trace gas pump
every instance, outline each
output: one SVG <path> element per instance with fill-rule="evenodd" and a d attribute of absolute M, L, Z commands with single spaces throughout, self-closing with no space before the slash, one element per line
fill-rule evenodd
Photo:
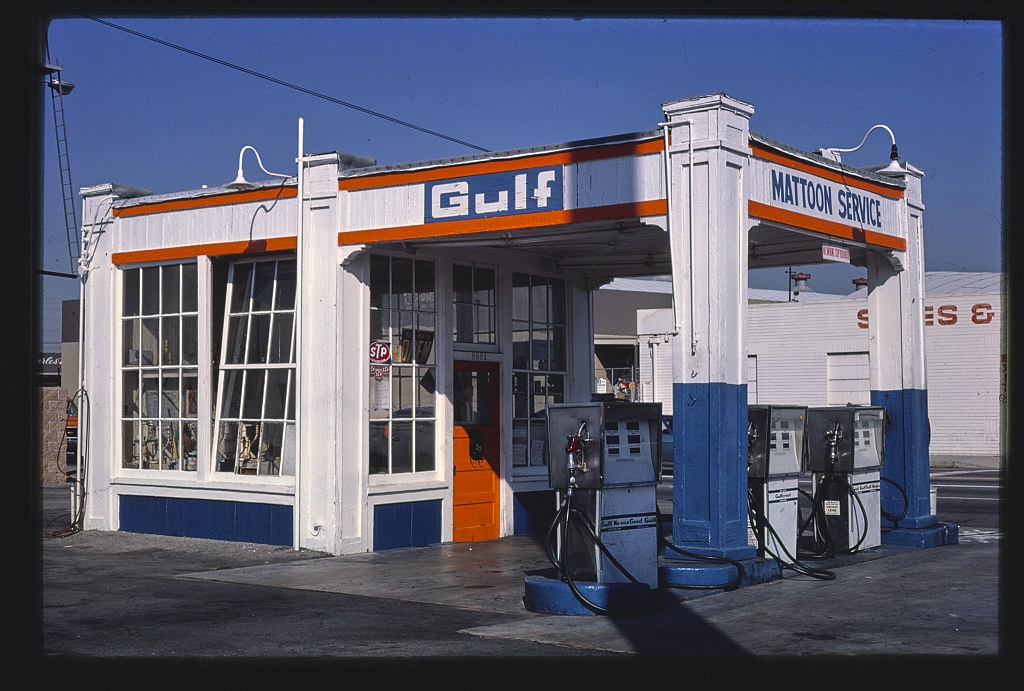
<path fill-rule="evenodd" d="M 815 551 L 827 553 L 850 553 L 879 546 L 881 542 L 880 483 L 880 469 L 884 460 L 884 438 L 885 408 L 870 406 L 834 406 L 808 409 L 805 460 L 806 470 L 812 473 L 812 496 Z"/>
<path fill-rule="evenodd" d="M 791 406 L 756 406 L 748 406 L 748 493 L 750 505 L 748 544 L 757 547 L 759 557 L 770 556 L 783 563 L 791 564 L 796 561 L 799 518 L 799 480 L 803 466 L 804 438 L 807 408 Z"/>
<path fill-rule="evenodd" d="M 581 582 L 608 584 L 625 583 L 644 584 L 653 591 L 658 588 L 658 560 L 657 489 L 660 458 L 661 403 L 602 402 L 582 404 L 556 404 L 548 407 L 549 484 L 558 491 L 561 507 L 549 533 L 549 555 L 559 570 L 561 578 L 571 585 Z"/>

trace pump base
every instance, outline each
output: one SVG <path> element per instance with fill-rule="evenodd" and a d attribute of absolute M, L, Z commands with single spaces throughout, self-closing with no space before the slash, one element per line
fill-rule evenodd
<path fill-rule="evenodd" d="M 934 526 L 922 529 L 914 529 L 900 528 L 883 531 L 881 535 L 881 543 L 886 544 L 908 546 L 920 548 L 927 548 L 946 545 L 958 544 L 959 525 L 951 523 L 939 522 Z"/>
<path fill-rule="evenodd" d="M 558 579 L 532 575 L 526 577 L 523 601 L 527 610 L 539 613 L 576 615 L 639 613 L 652 610 L 656 603 L 656 591 L 644 583 L 621 582 L 609 583 L 575 581 L 574 585 L 585 600 L 603 611 L 596 611 L 580 601 L 567 582 Z"/>
<path fill-rule="evenodd" d="M 736 579 L 737 571 L 736 566 L 726 563 L 710 563 L 706 561 L 678 561 L 665 559 L 659 566 L 659 586 L 670 588 L 692 588 L 711 589 L 720 585 L 724 588 Z M 768 558 L 740 559 L 743 569 L 743 573 L 736 587 L 743 587 L 781 578 L 781 568 L 776 560 Z"/>

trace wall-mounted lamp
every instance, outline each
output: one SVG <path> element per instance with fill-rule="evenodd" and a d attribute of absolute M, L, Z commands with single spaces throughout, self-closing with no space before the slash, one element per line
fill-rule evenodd
<path fill-rule="evenodd" d="M 42 73 L 50 75 L 46 83 L 53 91 L 61 96 L 66 96 L 73 90 L 74 86 L 72 83 L 63 81 L 60 79 L 61 66 L 56 64 L 46 64 L 41 66 Z"/>
<path fill-rule="evenodd" d="M 251 150 L 256 157 L 259 166 L 265 174 L 277 177 L 288 179 L 293 176 L 283 174 L 273 173 L 265 169 L 258 153 L 254 147 L 247 145 L 240 150 L 239 157 L 237 175 L 235 180 L 224 185 L 226 187 L 238 190 L 253 189 L 256 185 L 245 180 L 243 172 L 243 157 L 246 150 Z"/>
<path fill-rule="evenodd" d="M 901 174 L 906 171 L 900 166 L 897 147 L 894 135 L 891 129 L 885 125 L 881 124 L 877 124 L 870 128 L 859 145 L 849 149 L 833 148 L 819 149 L 816 153 L 841 163 L 841 153 L 857 151 L 863 146 L 872 132 L 877 129 L 885 129 L 890 135 L 892 143 L 890 157 L 890 163 L 885 167 L 876 172 L 883 173 Z"/>
<path fill-rule="evenodd" d="M 60 80 L 59 77 L 53 77 L 48 82 L 48 86 L 56 92 L 57 92 L 62 96 L 68 95 L 73 90 L 74 86 L 72 83 Z"/>

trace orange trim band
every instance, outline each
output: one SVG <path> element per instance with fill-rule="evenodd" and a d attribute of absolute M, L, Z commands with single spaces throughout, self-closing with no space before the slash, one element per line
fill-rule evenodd
<path fill-rule="evenodd" d="M 241 255 L 290 250 L 296 250 L 296 237 L 283 237 L 264 240 L 231 242 L 163 248 L 112 253 L 112 264 L 121 265 L 148 262 L 189 259 L 204 256 Z"/>
<path fill-rule="evenodd" d="M 845 185 L 857 188 L 894 199 L 900 200 L 904 198 L 905 192 L 901 189 L 894 189 L 875 183 L 846 176 L 839 172 L 827 168 L 821 167 L 763 148 L 755 143 L 751 143 L 750 147 L 753 154 L 758 158 L 775 163 Z"/>
<path fill-rule="evenodd" d="M 588 161 L 653 153 L 664 150 L 663 139 L 653 139 L 646 141 L 604 145 L 559 152 L 526 156 L 521 158 L 470 162 L 422 170 L 399 172 L 383 172 L 357 177 L 339 179 L 339 190 L 354 191 L 419 183 L 458 177 L 557 165 L 564 165 Z"/>
<path fill-rule="evenodd" d="M 862 242 L 876 247 L 904 251 L 908 248 L 905 239 L 873 231 L 837 223 L 770 206 L 760 202 L 748 201 L 748 215 L 771 221 L 783 223 L 788 225 L 821 233 L 834 237 Z"/>
<path fill-rule="evenodd" d="M 492 217 L 486 218 L 357 231 L 338 232 L 338 245 L 434 238 L 484 232 L 492 232 L 517 229 L 646 216 L 667 214 L 667 201 L 662 199 L 586 208 Z"/>
<path fill-rule="evenodd" d="M 129 217 L 183 210 L 203 208 L 274 199 L 292 198 L 297 196 L 297 187 L 277 187 L 255 190 L 212 195 L 203 197 L 148 203 L 128 207 L 114 208 L 112 212 L 114 217 Z"/>

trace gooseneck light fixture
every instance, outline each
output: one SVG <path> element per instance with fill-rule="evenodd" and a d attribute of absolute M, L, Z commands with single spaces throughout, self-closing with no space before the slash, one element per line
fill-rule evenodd
<path fill-rule="evenodd" d="M 876 172 L 899 174 L 905 172 L 902 166 L 900 166 L 897 146 L 894 135 L 891 129 L 885 125 L 881 124 L 876 124 L 869 129 L 860 143 L 855 147 L 847 149 L 837 148 L 831 148 L 821 149 L 820 153 L 838 162 L 841 162 L 841 153 L 853 152 L 859 150 L 866 142 L 871 133 L 877 129 L 883 129 L 889 133 L 892 143 L 890 157 L 890 163 L 885 167 Z"/>
<path fill-rule="evenodd" d="M 237 175 L 235 180 L 224 185 L 226 187 L 238 190 L 252 189 L 256 186 L 246 180 L 243 173 L 243 158 L 246 151 L 249 150 L 256 156 L 257 162 L 260 168 L 265 174 L 286 179 L 293 177 L 289 175 L 275 173 L 268 171 L 264 167 L 260 158 L 259 154 L 254 147 L 247 145 L 241 149 L 239 154 Z"/>

